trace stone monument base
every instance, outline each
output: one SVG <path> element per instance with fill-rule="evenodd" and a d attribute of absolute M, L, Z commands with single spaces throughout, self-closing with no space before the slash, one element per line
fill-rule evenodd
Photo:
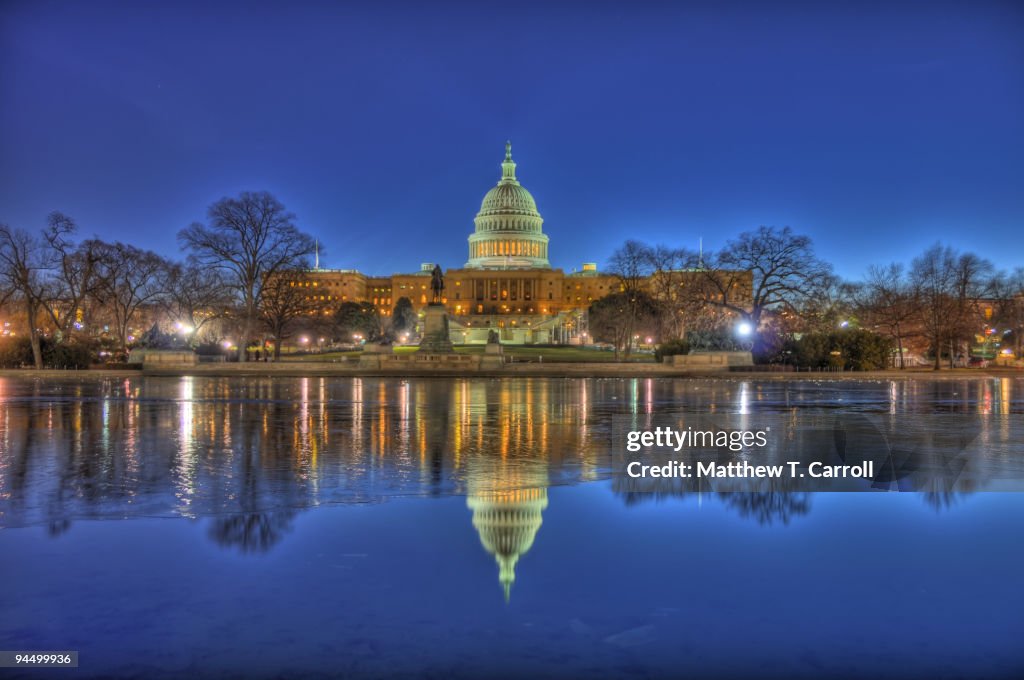
<path fill-rule="evenodd" d="M 198 363 L 196 354 L 191 349 L 179 350 L 137 348 L 130 351 L 127 363 L 132 364 L 141 364 L 144 368 L 159 367 L 168 367 L 191 366 Z"/>
<path fill-rule="evenodd" d="M 383 359 L 393 356 L 393 346 L 389 344 L 382 344 L 374 342 L 368 342 L 364 344 L 362 353 L 359 358 L 359 368 L 379 369 Z"/>
<path fill-rule="evenodd" d="M 422 337 L 419 347 L 421 355 L 426 354 L 449 354 L 454 352 L 449 333 L 448 317 L 444 305 L 432 303 L 424 309 L 424 323 Z"/>
<path fill-rule="evenodd" d="M 665 357 L 663 362 L 675 368 L 698 371 L 728 371 L 732 367 L 745 367 L 754 365 L 751 352 L 747 351 L 693 351 L 688 354 Z"/>
<path fill-rule="evenodd" d="M 485 348 L 485 352 L 481 359 L 481 368 L 487 370 L 501 369 L 504 365 L 503 349 L 501 344 L 497 342 L 488 342 Z"/>

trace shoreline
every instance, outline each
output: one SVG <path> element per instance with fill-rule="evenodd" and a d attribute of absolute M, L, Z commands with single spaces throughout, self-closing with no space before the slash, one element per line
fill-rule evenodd
<path fill-rule="evenodd" d="M 942 380 L 1024 378 L 1024 370 L 1016 368 L 956 369 L 916 369 L 852 372 L 685 371 L 674 367 L 655 364 L 627 364 L 584 362 L 577 363 L 507 364 L 502 370 L 468 370 L 463 368 L 415 370 L 407 367 L 402 370 L 363 369 L 326 362 L 284 362 L 268 364 L 251 362 L 246 364 L 214 364 L 137 369 L 0 369 L 0 377 L 47 379 L 151 377 L 275 377 L 285 378 L 308 377 L 473 378 L 501 379 L 506 378 L 666 378 L 711 380 L 814 381 L 901 380 Z"/>

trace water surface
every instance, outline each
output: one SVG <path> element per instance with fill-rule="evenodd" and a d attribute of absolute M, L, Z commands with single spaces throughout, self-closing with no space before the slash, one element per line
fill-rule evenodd
<path fill-rule="evenodd" d="M 906 418 L 939 413 L 1018 419 L 1024 412 L 1024 382 L 1018 379 L 918 381 L 819 381 L 510 379 L 160 378 L 41 380 L 4 378 L 0 387 L 0 575 L 11 588 L 0 611 L 0 649 L 77 649 L 83 677 L 309 676 L 582 677 L 774 676 L 1009 677 L 1024 669 L 1024 587 L 1017 576 L 1024 553 L 1024 495 L 1008 493 L 709 493 L 691 489 L 662 495 L 623 493 L 609 477 L 607 452 L 613 420 L 672 409 L 775 414 L 815 408 Z"/>

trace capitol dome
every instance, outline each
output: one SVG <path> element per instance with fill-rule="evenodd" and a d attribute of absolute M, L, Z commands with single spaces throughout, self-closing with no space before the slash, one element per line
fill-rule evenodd
<path fill-rule="evenodd" d="M 548 506 L 547 491 L 545 487 L 496 491 L 490 491 L 471 493 L 467 498 L 467 505 L 473 511 L 472 524 L 477 531 L 482 545 L 496 560 L 499 570 L 499 582 L 503 588 L 505 600 L 509 601 L 511 588 L 515 580 L 515 567 L 520 557 L 531 549 L 542 522 L 542 512 Z"/>
<path fill-rule="evenodd" d="M 511 144 L 507 141 L 505 159 L 502 163 L 502 178 L 485 196 L 474 222 L 476 227 L 475 231 L 469 238 L 469 258 L 465 268 L 485 269 L 538 268 L 549 269 L 548 250 L 548 238 L 542 231 L 543 220 L 530 193 L 517 180 L 515 174 L 516 165 L 511 156 Z"/>

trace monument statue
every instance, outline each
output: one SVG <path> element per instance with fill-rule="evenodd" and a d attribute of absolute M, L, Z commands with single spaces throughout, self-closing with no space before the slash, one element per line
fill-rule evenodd
<path fill-rule="evenodd" d="M 440 265 L 435 265 L 432 271 L 431 280 L 432 301 L 423 311 L 423 328 L 421 341 L 419 345 L 421 356 L 440 354 L 451 354 L 454 350 L 451 342 L 447 312 L 443 303 L 444 277 Z"/>
<path fill-rule="evenodd" d="M 188 343 L 180 336 L 175 334 L 162 332 L 157 323 L 154 323 L 150 329 L 141 335 L 136 344 L 137 347 L 154 350 L 181 350 L 188 349 Z"/>
<path fill-rule="evenodd" d="M 432 272 L 431 283 L 432 299 L 430 304 L 441 304 L 444 287 L 444 277 L 440 266 L 436 264 Z"/>

